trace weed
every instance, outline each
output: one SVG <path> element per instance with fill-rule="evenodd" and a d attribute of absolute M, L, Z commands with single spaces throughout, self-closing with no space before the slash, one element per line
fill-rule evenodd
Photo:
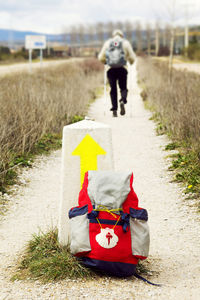
<path fill-rule="evenodd" d="M 17 175 L 18 177 L 16 170 L 15 171 L 12 167 L 11 169 L 6 170 L 3 174 L 2 178 L 4 179 L 0 181 L 0 192 L 3 194 L 7 192 L 8 185 L 9 186 L 16 184 L 17 180 Z"/>
<path fill-rule="evenodd" d="M 45 134 L 34 146 L 32 152 L 33 154 L 37 154 L 48 153 L 52 150 L 56 150 L 60 148 L 62 144 L 62 138 L 61 134 Z"/>
<path fill-rule="evenodd" d="M 180 147 L 180 145 L 176 142 L 173 142 L 169 143 L 169 144 L 165 146 L 165 150 L 167 151 L 168 150 L 174 150 Z"/>
<path fill-rule="evenodd" d="M 167 127 L 165 126 L 166 125 L 161 122 L 158 122 L 157 124 L 156 131 L 157 135 L 162 135 L 167 133 Z"/>
<path fill-rule="evenodd" d="M 85 118 L 82 116 L 77 115 L 73 116 L 70 122 L 71 123 L 75 123 L 83 120 Z"/>
<path fill-rule="evenodd" d="M 190 193 L 194 193 L 199 196 L 200 196 L 200 163 L 199 158 L 196 152 L 189 149 L 181 148 L 179 153 L 177 154 L 171 155 L 172 161 L 172 163 L 168 170 L 175 170 L 176 172 L 174 179 L 176 181 L 181 182 L 183 183 L 185 188 L 184 191 L 186 194 Z"/>
<path fill-rule="evenodd" d="M 137 266 L 136 270 L 138 274 L 142 274 L 146 275 L 144 274 L 148 275 L 150 271 L 149 261 L 148 263 L 148 261 L 142 262 L 140 260 Z"/>
<path fill-rule="evenodd" d="M 17 156 L 15 157 L 14 160 L 9 163 L 9 167 L 15 166 L 16 165 L 20 165 L 24 167 L 31 167 L 32 165 L 32 163 L 31 156 L 27 154 L 23 154 L 25 155 Z"/>
<path fill-rule="evenodd" d="M 147 92 L 144 90 L 146 89 L 142 90 L 142 93 L 141 91 L 140 95 L 144 102 L 145 101 L 146 101 L 148 97 Z"/>

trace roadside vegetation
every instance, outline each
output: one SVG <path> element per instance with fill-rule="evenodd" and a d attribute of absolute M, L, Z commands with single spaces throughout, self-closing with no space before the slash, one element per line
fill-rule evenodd
<path fill-rule="evenodd" d="M 83 119 L 87 112 L 89 104 L 95 97 L 95 91 L 102 83 L 102 70 L 103 66 L 95 59 L 87 59 L 77 63 L 73 62 L 65 63 L 55 67 L 44 68 L 42 71 L 38 70 L 31 74 L 23 73 L 0 77 L 0 84 L 1 88 L 0 95 L 0 133 L 0 192 L 5 193 L 8 187 L 16 181 L 17 175 L 16 169 L 19 165 L 24 166 L 31 166 L 34 155 L 48 152 L 52 149 L 58 149 L 61 145 L 61 138 L 63 126 Z"/>
<path fill-rule="evenodd" d="M 95 271 L 91 269 L 84 266 L 79 259 L 73 256 L 70 252 L 70 246 L 61 246 L 58 241 L 58 236 L 57 229 L 53 229 L 46 233 L 41 233 L 37 235 L 33 235 L 32 239 L 27 243 L 26 248 L 24 252 L 18 261 L 15 270 L 13 270 L 12 281 L 19 280 L 26 280 L 28 279 L 39 280 L 44 283 L 66 279 L 97 279 L 102 276 L 105 276 L 105 274 L 99 271 Z M 156 271 L 152 271 L 150 262 L 148 260 L 144 262 L 139 262 L 137 269 L 137 273 L 148 277 L 156 274 Z"/>
<path fill-rule="evenodd" d="M 174 180 L 184 184 L 184 190 L 186 194 L 189 194 L 188 199 L 192 197 L 200 198 L 200 113 L 200 88 L 199 90 L 200 75 L 193 73 L 173 69 L 172 78 L 169 77 L 168 65 L 166 63 L 151 59 L 139 59 L 138 69 L 140 84 L 143 90 L 141 95 L 146 104 L 147 107 L 153 111 L 152 119 L 154 119 L 157 123 L 157 131 L 159 135 L 165 133 L 169 135 L 172 141 L 166 148 L 166 150 L 172 150 L 177 149 L 176 153 L 172 155 L 172 164 L 169 170 L 176 170 Z"/>
<path fill-rule="evenodd" d="M 4 65 L 16 63 L 21 62 L 27 62 L 29 58 L 29 52 L 23 47 L 17 50 L 13 51 L 8 47 L 4 46 L 0 46 L 0 65 Z M 62 56 L 57 56 L 56 53 L 53 48 L 49 48 L 51 49 L 44 49 L 43 52 L 43 57 L 45 60 L 49 59 L 53 60 L 54 59 L 65 59 L 69 58 L 70 54 L 69 51 Z M 33 62 L 36 62 L 40 60 L 40 50 L 36 49 L 37 50 L 32 50 L 32 58 Z"/>
<path fill-rule="evenodd" d="M 0 64 L 10 64 L 16 62 L 20 62 L 27 61 L 29 57 L 28 51 L 23 48 L 22 48 L 15 52 L 11 52 L 10 47 L 0 46 Z M 38 53 L 35 52 L 37 51 L 33 51 L 32 56 L 32 58 L 33 60 L 37 58 L 38 57 Z"/>

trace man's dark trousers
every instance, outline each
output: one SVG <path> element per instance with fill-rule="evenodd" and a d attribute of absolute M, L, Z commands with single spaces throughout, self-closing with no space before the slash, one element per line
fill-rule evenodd
<path fill-rule="evenodd" d="M 118 82 L 121 94 L 121 98 L 124 103 L 127 103 L 127 92 L 128 94 L 127 85 L 127 73 L 128 73 L 126 69 L 122 67 L 118 68 L 112 68 L 108 70 L 107 75 L 111 89 L 110 94 L 112 106 L 111 110 L 113 111 L 118 109 L 117 89 L 117 82 Z"/>

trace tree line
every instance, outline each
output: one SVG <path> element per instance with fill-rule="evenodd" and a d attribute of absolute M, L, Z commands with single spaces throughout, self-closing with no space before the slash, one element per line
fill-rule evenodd
<path fill-rule="evenodd" d="M 168 24 L 162 26 L 158 21 L 154 26 L 149 23 L 142 26 L 140 22 L 133 22 L 127 21 L 123 22 L 119 21 L 117 22 L 109 22 L 105 23 L 101 22 L 98 22 L 94 24 L 86 25 L 81 24 L 72 26 L 63 30 L 63 41 L 72 47 L 88 47 L 86 46 L 100 47 L 106 39 L 112 36 L 113 30 L 117 29 L 121 29 L 126 37 L 131 43 L 135 51 L 139 54 L 145 51 L 149 56 L 152 52 L 156 55 L 169 55 L 171 42 L 172 38 L 175 35 L 175 44 L 176 40 L 180 39 L 181 34 L 176 34 L 177 33 L 182 33 L 182 40 L 183 38 L 183 28 L 172 28 L 172 25 Z M 177 42 L 177 49 L 181 48 L 181 41 Z"/>

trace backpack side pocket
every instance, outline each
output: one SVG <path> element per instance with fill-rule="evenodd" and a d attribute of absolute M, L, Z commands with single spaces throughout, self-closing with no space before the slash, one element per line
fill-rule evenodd
<path fill-rule="evenodd" d="M 91 251 L 91 248 L 89 234 L 89 221 L 87 217 L 88 212 L 87 205 L 86 206 L 78 208 L 78 207 L 71 210 L 70 210 L 69 214 L 70 222 L 70 249 L 72 254 L 77 254 L 79 253 Z"/>
<path fill-rule="evenodd" d="M 148 218 L 147 211 L 144 209 L 138 209 L 140 210 L 130 208 L 130 222 L 131 238 L 132 254 L 135 256 L 140 256 L 140 259 L 148 257 L 150 240 L 149 231 L 149 227 L 147 222 Z"/>

